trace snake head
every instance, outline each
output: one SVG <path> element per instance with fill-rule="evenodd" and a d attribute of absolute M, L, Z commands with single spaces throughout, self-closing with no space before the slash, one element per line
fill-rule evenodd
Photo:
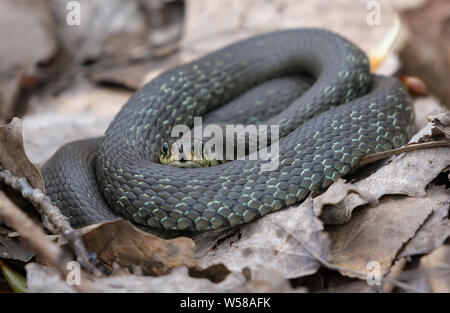
<path fill-rule="evenodd" d="M 166 165 L 173 166 L 181 168 L 190 168 L 209 167 L 209 160 L 205 152 L 204 145 L 201 141 L 188 142 L 179 140 L 171 144 L 165 141 L 161 146 L 161 151 L 159 159 L 161 164 Z"/>

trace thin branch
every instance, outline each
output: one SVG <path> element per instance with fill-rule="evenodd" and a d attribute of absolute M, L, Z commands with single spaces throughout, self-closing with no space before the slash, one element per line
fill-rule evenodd
<path fill-rule="evenodd" d="M 63 280 L 67 277 L 68 271 L 65 265 L 71 260 L 58 245 L 51 241 L 40 226 L 31 219 L 23 212 L 6 196 L 4 192 L 0 191 L 0 214 L 5 220 L 7 224 L 21 234 L 21 238 L 27 241 L 31 248 L 50 265 L 56 268 Z M 76 286 L 77 291 L 82 291 L 80 286 Z"/>
<path fill-rule="evenodd" d="M 399 259 L 391 266 L 390 271 L 387 277 L 393 279 L 397 280 L 401 275 L 405 267 L 406 263 L 406 258 L 402 258 L 400 259 Z M 385 284 L 384 283 L 382 290 L 383 293 L 390 293 L 392 292 L 394 288 L 394 284 L 393 284 L 389 282 Z"/>
<path fill-rule="evenodd" d="M 80 233 L 72 228 L 67 218 L 63 215 L 61 213 L 58 207 L 54 206 L 49 198 L 38 188 L 34 189 L 25 178 L 15 176 L 8 170 L 4 170 L 0 165 L 0 181 L 2 181 L 13 189 L 21 193 L 24 199 L 29 200 L 43 217 L 47 217 L 52 226 L 56 228 L 57 232 L 61 234 L 64 238 L 70 242 L 79 263 L 89 272 L 98 276 L 100 275 L 99 270 L 92 265 L 90 261 Z"/>
<path fill-rule="evenodd" d="M 356 167 L 361 167 L 371 163 L 394 155 L 398 155 L 403 153 L 412 151 L 416 150 L 432 148 L 439 147 L 450 147 L 450 140 L 446 140 L 444 141 L 438 141 L 419 143 L 415 143 L 411 144 L 398 148 L 386 151 L 374 153 L 366 156 L 362 157 L 360 161 Z"/>

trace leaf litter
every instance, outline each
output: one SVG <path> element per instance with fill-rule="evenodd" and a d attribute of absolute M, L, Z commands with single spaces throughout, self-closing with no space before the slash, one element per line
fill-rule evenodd
<path fill-rule="evenodd" d="M 342 268 L 341 274 L 355 276 L 352 272 L 367 273 L 367 263 L 374 259 L 380 263 L 382 275 L 387 273 L 400 250 L 405 246 L 401 256 L 426 253 L 442 244 L 448 236 L 448 206 L 449 192 L 442 186 L 427 186 L 442 171 L 450 165 L 449 148 L 432 148 L 405 153 L 395 158 L 392 162 L 361 181 L 352 184 L 339 180 L 323 194 L 313 199 L 309 197 L 303 204 L 270 215 L 240 228 L 221 240 L 202 240 L 201 236 L 195 239 L 197 247 L 190 238 L 175 238 L 176 243 L 143 232 L 124 220 L 108 222 L 82 229 L 83 237 L 90 251 L 96 252 L 101 260 L 111 268 L 115 265 L 126 268 L 138 268 L 141 275 L 161 275 L 167 279 L 173 269 L 181 267 L 194 268 L 200 271 L 218 264 L 224 265 L 229 271 L 222 281 L 246 271 L 250 273 L 273 272 L 284 280 L 315 274 L 324 261 Z M 37 171 L 23 169 L 32 167 L 23 150 L 20 120 L 0 129 L 2 149 L 1 160 L 39 185 L 41 177 Z M 324 226 L 333 217 L 331 224 L 336 224 L 336 220 L 342 220 L 336 212 L 351 212 L 358 207 L 356 214 L 344 214 L 349 221 L 343 224 Z M 429 126 L 432 138 L 444 134 Z M 443 226 L 437 231 L 436 223 Z M 431 137 L 429 133 L 419 138 Z M 207 284 L 215 284 L 209 278 Z M 432 243 L 424 244 L 425 238 Z M 178 274 L 177 279 L 187 276 Z M 198 279 L 188 276 L 187 280 Z M 430 240 L 430 231 L 433 236 Z"/>
<path fill-rule="evenodd" d="M 337 264 L 342 274 L 349 276 L 367 272 L 367 261 L 376 260 L 380 263 L 383 275 L 391 272 L 393 262 L 402 257 L 433 252 L 421 260 L 421 270 L 430 272 L 430 268 L 441 267 L 448 268 L 448 247 L 445 242 L 449 235 L 448 211 L 449 201 L 448 190 L 443 185 L 435 186 L 433 182 L 439 174 L 448 172 L 450 164 L 450 148 L 433 148 L 408 152 L 391 159 L 389 163 L 364 179 L 349 183 L 339 180 L 322 195 L 308 199 L 302 204 L 268 216 L 253 223 L 223 234 L 210 234 L 192 239 L 184 237 L 167 240 L 143 232 L 131 224 L 120 219 L 86 227 L 80 230 L 90 251 L 95 252 L 103 263 L 114 274 L 106 277 L 89 277 L 91 290 L 120 292 L 125 291 L 164 292 L 189 291 L 206 292 L 247 291 L 305 291 L 305 288 L 293 289 L 288 279 L 318 275 L 319 268 Z M 34 187 L 43 185 L 40 173 L 28 159 L 23 149 L 20 123 L 16 120 L 12 132 L 0 133 L 0 163 L 16 174 L 27 178 Z M 30 263 L 26 266 L 28 291 L 73 291 L 52 268 L 35 263 Z M 449 113 L 432 116 L 430 123 L 412 139 L 419 142 L 449 138 Z M 433 290 L 445 290 L 448 276 L 431 275 L 428 282 Z M 17 253 L 17 241 L 14 245 L 2 240 L 13 259 L 23 259 L 23 253 Z M 367 285 L 363 281 L 353 280 L 354 291 L 367 291 Z M 132 87 L 139 85 L 139 79 L 133 79 Z"/>

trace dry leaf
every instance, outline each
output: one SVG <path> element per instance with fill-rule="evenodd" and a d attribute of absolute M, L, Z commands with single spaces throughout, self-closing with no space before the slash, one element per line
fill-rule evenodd
<path fill-rule="evenodd" d="M 196 245 L 200 245 L 197 251 L 200 266 L 205 267 L 222 263 L 232 271 L 239 271 L 248 267 L 251 271 L 273 269 L 278 271 L 286 278 L 294 278 L 312 274 L 316 272 L 320 264 L 304 247 L 304 243 L 308 245 L 308 249 L 325 260 L 329 259 L 329 242 L 327 236 L 323 231 L 323 224 L 313 215 L 312 202 L 309 197 L 303 204 L 274 213 L 244 226 L 229 238 L 215 242 L 208 238 L 204 241 L 198 240 Z"/>
<path fill-rule="evenodd" d="M 11 238 L 0 233 L 0 258 L 18 260 L 24 262 L 29 262 L 35 254 L 33 251 L 27 248 L 20 244 L 16 238 Z"/>
<path fill-rule="evenodd" d="M 448 197 L 447 193 L 440 188 L 435 187 L 428 190 L 426 196 L 422 198 L 416 198 L 393 196 L 384 196 L 376 207 L 364 207 L 355 212 L 349 223 L 337 226 L 330 226 L 327 230 L 331 240 L 332 263 L 344 268 L 364 273 L 368 273 L 367 264 L 372 261 L 379 262 L 381 275 L 386 274 L 398 252 L 407 241 L 414 236 L 416 232 L 435 208 L 441 207 Z M 356 277 L 352 273 L 341 271 L 345 276 Z"/>
<path fill-rule="evenodd" d="M 115 262 L 123 267 L 138 266 L 141 268 L 144 274 L 157 275 L 162 275 L 166 274 L 173 268 L 181 266 L 194 267 L 196 263 L 194 255 L 195 244 L 191 239 L 184 237 L 178 237 L 170 240 L 166 240 L 140 230 L 134 226 L 129 222 L 122 219 L 112 221 L 88 226 L 82 229 L 84 243 L 89 251 L 95 252 L 100 259 L 107 264 L 111 265 Z"/>
<path fill-rule="evenodd" d="M 407 195 L 413 197 L 423 197 L 425 194 L 425 189 L 431 181 L 450 165 L 450 148 L 445 147 L 417 150 L 402 154 L 397 157 L 389 164 L 383 167 L 368 177 L 353 184 L 360 194 L 370 194 L 376 199 L 388 194 L 394 194 Z M 368 200 L 355 193 L 350 193 L 343 201 L 323 212 L 321 216 L 322 221 L 327 224 L 336 224 L 336 217 L 344 217 L 341 223 L 349 220 L 354 208 L 368 203 Z M 434 123 L 429 123 L 426 127 L 419 132 L 412 138 L 410 142 L 420 142 L 440 137 L 442 134 Z M 440 116 L 448 114 L 443 112 Z M 445 120 L 441 117 L 440 121 Z"/>
<path fill-rule="evenodd" d="M 402 194 L 414 197 L 421 197 L 425 195 L 425 188 L 440 172 L 450 164 L 450 148 L 434 148 L 414 151 L 403 154 L 396 158 L 388 165 L 380 169 L 369 177 L 354 184 L 358 189 L 371 193 L 377 198 L 387 194 Z M 365 200 L 351 193 L 339 206 L 348 210 L 360 205 L 368 203 Z"/>
<path fill-rule="evenodd" d="M 443 111 L 438 113 L 434 113 L 428 116 L 427 117 L 428 123 L 416 134 L 411 138 L 410 143 L 418 143 L 436 140 L 441 140 L 446 138 L 449 139 L 450 137 L 449 133 L 450 123 L 450 111 Z"/>
<path fill-rule="evenodd" d="M 399 254 L 399 257 L 421 254 L 425 254 L 441 246 L 450 235 L 450 222 L 448 218 L 450 203 L 450 190 L 445 190 L 443 186 L 433 188 L 433 192 L 428 194 L 428 196 L 441 202 L 442 205 L 434 206 L 432 215 L 430 216 L 412 239 L 406 245 Z M 447 199 L 444 198 L 447 194 Z"/>
<path fill-rule="evenodd" d="M 207 279 L 203 278 L 193 278 L 188 275 L 188 270 L 184 267 L 172 269 L 170 274 L 158 277 L 147 277 L 132 275 L 114 276 L 99 278 L 92 278 L 89 284 L 93 292 L 144 292 L 173 293 L 177 292 L 190 293 L 194 293 L 205 292 L 209 293 L 220 292 L 244 292 L 253 291 L 276 292 L 286 292 L 293 291 L 288 282 L 283 278 L 274 275 L 258 276 L 255 281 L 249 280 L 243 274 L 234 272 L 228 275 L 226 279 L 219 283 L 214 283 Z M 30 263 L 26 266 L 27 274 L 27 286 L 29 292 L 74 292 L 65 282 L 61 280 L 58 274 L 51 268 L 34 263 Z M 254 284 L 258 284 L 258 290 L 253 289 Z"/>
<path fill-rule="evenodd" d="M 445 112 L 433 114 L 428 117 L 428 119 L 431 123 L 435 129 L 433 133 L 434 133 L 435 136 L 442 134 L 445 138 L 450 139 L 450 111 L 445 111 Z"/>
<path fill-rule="evenodd" d="M 45 190 L 43 178 L 39 170 L 28 158 L 24 150 L 22 131 L 22 123 L 20 119 L 14 118 L 10 124 L 4 126 L 0 126 L 0 164 L 6 169 L 11 171 L 14 175 L 26 178 L 34 188 L 38 188 L 43 191 Z"/>
<path fill-rule="evenodd" d="M 343 210 L 342 209 L 334 210 L 332 208 L 322 209 L 328 205 L 335 205 L 341 202 L 351 193 L 358 195 L 372 205 L 378 203 L 378 200 L 372 195 L 370 193 L 359 190 L 354 184 L 347 183 L 342 179 L 337 179 L 326 191 L 326 192 L 313 199 L 314 209 L 315 216 L 321 216 L 322 221 L 324 221 L 328 224 L 341 224 L 347 222 L 351 217 L 351 211 Z"/>

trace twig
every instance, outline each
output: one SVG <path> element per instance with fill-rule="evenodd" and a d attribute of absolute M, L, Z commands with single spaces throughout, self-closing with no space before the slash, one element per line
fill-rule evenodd
<path fill-rule="evenodd" d="M 0 165 L 0 181 L 3 181 L 4 183 L 22 194 L 23 198 L 31 202 L 42 216 L 46 216 L 52 224 L 62 236 L 70 242 L 73 248 L 78 261 L 84 269 L 93 274 L 99 276 L 100 272 L 90 261 L 82 239 L 80 233 L 72 228 L 67 218 L 63 215 L 61 213 L 58 207 L 54 206 L 49 198 L 38 188 L 34 189 L 25 178 L 15 176 L 8 170 L 4 170 Z"/>
<path fill-rule="evenodd" d="M 391 266 L 390 272 L 387 277 L 394 279 L 398 279 L 401 275 L 404 269 L 406 264 L 406 259 L 404 258 L 400 258 L 402 259 L 397 260 L 392 267 Z M 387 282 L 389 283 L 384 284 L 382 290 L 383 293 L 390 293 L 393 291 L 394 287 L 393 283 Z"/>
<path fill-rule="evenodd" d="M 386 151 L 374 153 L 363 157 L 361 159 L 356 167 L 361 167 L 373 162 L 395 155 L 398 155 L 402 153 L 421 149 L 425 149 L 439 147 L 450 147 L 450 140 L 446 140 L 444 141 L 438 141 L 419 143 L 415 143 L 411 144 L 398 148 Z"/>
<path fill-rule="evenodd" d="M 5 220 L 8 225 L 20 233 L 22 238 L 27 241 L 34 251 L 46 261 L 50 265 L 57 269 L 62 279 L 65 279 L 68 272 L 66 268 L 67 262 L 71 261 L 61 248 L 51 241 L 44 232 L 42 228 L 33 221 L 24 213 L 6 196 L 4 192 L 0 191 L 0 214 Z M 74 287 L 80 292 L 81 286 Z"/>

